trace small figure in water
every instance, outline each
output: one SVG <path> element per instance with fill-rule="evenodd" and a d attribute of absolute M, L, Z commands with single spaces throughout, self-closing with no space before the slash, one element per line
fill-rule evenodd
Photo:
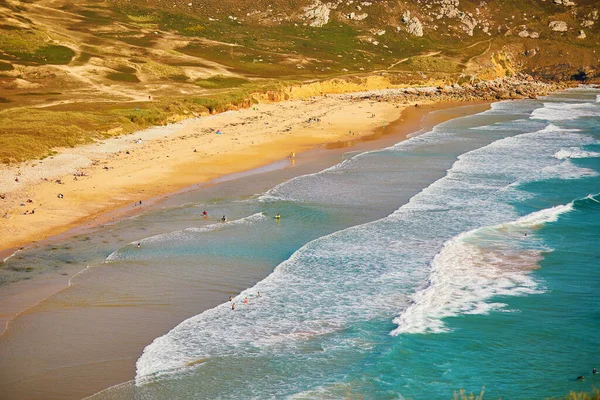
<path fill-rule="evenodd" d="M 205 209 L 202 213 L 203 216 L 206 217 L 208 216 L 208 213 Z"/>
<path fill-rule="evenodd" d="M 263 296 L 260 294 L 262 293 L 258 292 L 257 297 L 259 297 L 259 298 Z M 595 368 L 594 369 L 595 371 Z"/>
<path fill-rule="evenodd" d="M 229 300 L 231 303 L 232 299 L 232 296 L 229 296 Z"/>
<path fill-rule="evenodd" d="M 596 374 L 597 373 L 597 369 L 594 367 L 592 371 L 593 374 Z"/>
<path fill-rule="evenodd" d="M 278 212 L 275 217 L 276 220 L 280 220 L 280 215 Z"/>
<path fill-rule="evenodd" d="M 221 219 L 222 222 L 226 222 L 227 220 L 226 216 L 224 214 Z"/>
<path fill-rule="evenodd" d="M 527 231 L 524 235 L 526 238 L 528 235 Z"/>
<path fill-rule="evenodd" d="M 244 304 L 247 305 L 249 304 L 249 301 L 247 297 L 244 299 Z"/>
<path fill-rule="evenodd" d="M 232 303 L 231 309 L 234 310 L 235 310 L 235 303 Z"/>
<path fill-rule="evenodd" d="M 578 376 L 577 379 L 577 380 L 581 380 L 581 381 L 585 379 L 584 375 L 580 375 L 582 376 Z"/>
<path fill-rule="evenodd" d="M 138 243 L 137 246 L 138 249 L 142 248 L 141 247 L 141 243 Z"/>

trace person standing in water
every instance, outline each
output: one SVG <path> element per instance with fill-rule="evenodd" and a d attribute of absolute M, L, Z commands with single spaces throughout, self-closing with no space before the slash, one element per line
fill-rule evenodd
<path fill-rule="evenodd" d="M 227 220 L 226 216 L 224 214 L 221 219 L 222 222 L 226 222 Z"/>
<path fill-rule="evenodd" d="M 278 212 L 275 217 L 276 220 L 280 220 L 280 215 Z"/>
<path fill-rule="evenodd" d="M 232 303 L 231 308 L 231 310 L 235 310 L 235 303 Z"/>

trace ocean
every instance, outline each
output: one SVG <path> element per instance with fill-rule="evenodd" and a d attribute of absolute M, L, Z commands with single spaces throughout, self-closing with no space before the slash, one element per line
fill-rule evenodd
<path fill-rule="evenodd" d="M 63 254 L 85 253 L 90 266 L 72 279 L 72 288 L 46 303 L 65 304 L 79 290 L 87 300 L 106 307 L 134 305 L 148 310 L 147 319 L 158 313 L 180 315 L 160 299 L 180 296 L 188 311 L 193 308 L 195 290 L 216 292 L 223 297 L 208 310 L 193 315 L 147 342 L 136 362 L 135 379 L 96 394 L 89 399 L 448 399 L 461 389 L 493 399 L 542 399 L 600 386 L 600 375 L 592 376 L 592 367 L 600 367 L 600 118 L 600 90 L 582 87 L 539 99 L 497 102 L 486 112 L 447 121 L 426 132 L 386 148 L 347 154 L 342 162 L 320 171 L 298 176 L 243 196 L 216 191 L 187 197 L 186 202 L 144 214 L 87 241 L 103 240 L 104 246 L 87 246 L 85 237 Z M 31 252 L 17 262 L 42 256 L 43 252 Z M 117 291 L 115 282 L 129 282 Z"/>

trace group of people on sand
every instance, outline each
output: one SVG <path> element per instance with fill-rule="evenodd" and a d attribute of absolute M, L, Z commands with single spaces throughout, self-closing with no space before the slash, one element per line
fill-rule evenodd
<path fill-rule="evenodd" d="M 236 308 L 235 302 L 233 302 L 233 297 L 231 296 L 229 296 L 229 301 L 231 304 L 231 310 L 235 310 Z M 243 301 L 244 305 L 249 305 L 249 301 L 248 297 L 245 297 Z M 259 291 L 258 290 L 257 297 L 257 298 L 261 298 L 262 296 L 261 292 Z"/>

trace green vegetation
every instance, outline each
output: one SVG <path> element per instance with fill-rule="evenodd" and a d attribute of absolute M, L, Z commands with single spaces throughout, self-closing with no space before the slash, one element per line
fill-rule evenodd
<path fill-rule="evenodd" d="M 459 65 L 451 60 L 440 57 L 415 57 L 411 58 L 403 64 L 408 67 L 409 70 L 423 71 L 430 72 L 440 72 L 453 73 L 459 71 Z"/>
<path fill-rule="evenodd" d="M 136 83 L 141 81 L 138 78 L 135 74 L 119 72 L 115 72 L 113 73 L 109 73 L 105 76 L 109 79 L 114 81 L 125 82 L 132 82 Z"/>
<path fill-rule="evenodd" d="M 47 44 L 46 38 L 41 32 L 31 29 L 9 30 L 11 29 L 0 29 L 0 49 L 2 49 L 5 55 L 0 57 L 12 61 L 26 63 L 60 65 L 67 64 L 72 60 L 75 55 L 72 49 L 59 45 Z"/>
<path fill-rule="evenodd" d="M 571 391 L 566 397 L 562 398 L 562 397 L 558 399 L 556 398 L 550 399 L 553 400 L 600 400 L 600 390 L 594 387 L 591 392 L 577 392 Z"/>
<path fill-rule="evenodd" d="M 9 63 L 0 62 L 0 71 L 9 71 L 14 69 L 14 67 Z"/>
<path fill-rule="evenodd" d="M 464 389 L 460 389 L 459 392 L 454 392 L 453 396 L 453 400 L 483 400 L 484 391 L 485 387 L 481 390 L 480 394 L 476 396 L 472 393 L 471 392 L 468 396 L 466 393 Z"/>
<path fill-rule="evenodd" d="M 208 89 L 219 89 L 237 87 L 241 86 L 250 82 L 246 79 L 234 77 L 228 77 L 221 75 L 217 75 L 207 79 L 199 80 L 195 81 L 195 84 L 203 88 Z"/>

